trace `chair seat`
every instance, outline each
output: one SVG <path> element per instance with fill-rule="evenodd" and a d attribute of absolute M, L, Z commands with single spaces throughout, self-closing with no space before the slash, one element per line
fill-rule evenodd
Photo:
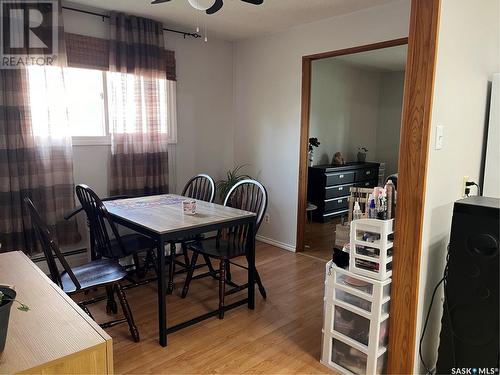
<path fill-rule="evenodd" d="M 73 267 L 72 270 L 80 284 L 82 290 L 95 287 L 117 282 L 121 280 L 126 276 L 126 272 L 122 268 L 116 261 L 105 259 L 90 262 L 86 264 L 77 267 Z M 75 292 L 77 289 L 69 276 L 65 271 L 61 275 L 62 288 L 64 292 L 69 293 Z"/>
<path fill-rule="evenodd" d="M 188 248 L 199 253 L 207 255 L 213 258 L 220 259 L 231 259 L 237 257 L 242 256 L 246 254 L 244 247 L 240 245 L 236 244 L 231 241 L 220 239 L 219 242 L 219 246 L 217 246 L 217 241 L 214 237 L 203 241 L 197 241 L 191 244 L 189 244 Z"/>
<path fill-rule="evenodd" d="M 119 259 L 139 252 L 145 250 L 153 248 L 154 244 L 153 240 L 145 236 L 138 234 L 129 234 L 120 236 L 124 249 L 125 254 L 122 251 L 117 239 L 110 240 L 112 254 L 111 258 L 115 259 Z"/>

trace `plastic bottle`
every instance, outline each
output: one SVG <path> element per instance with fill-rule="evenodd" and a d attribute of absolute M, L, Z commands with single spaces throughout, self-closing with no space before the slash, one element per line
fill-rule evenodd
<path fill-rule="evenodd" d="M 376 207 L 375 200 L 372 194 L 370 194 L 369 199 L 369 205 L 368 214 L 369 218 L 373 218 L 376 219 L 377 217 L 377 211 Z"/>
<path fill-rule="evenodd" d="M 363 215 L 358 201 L 356 201 L 354 205 L 353 216 L 353 220 L 357 220 L 362 218 Z"/>

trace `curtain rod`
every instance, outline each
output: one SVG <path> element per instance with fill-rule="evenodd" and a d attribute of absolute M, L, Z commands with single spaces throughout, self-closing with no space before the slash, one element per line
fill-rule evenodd
<path fill-rule="evenodd" d="M 90 11 L 83 10 L 71 7 L 63 6 L 62 7 L 62 8 L 68 10 L 85 14 L 101 17 L 103 20 L 107 18 L 108 20 L 111 16 L 104 14 L 102 14 Z M 187 36 L 195 38 L 201 38 L 201 35 L 197 33 L 192 33 L 173 29 L 165 28 L 162 29 L 165 31 L 175 33 L 183 35 L 184 38 L 188 37 Z"/>

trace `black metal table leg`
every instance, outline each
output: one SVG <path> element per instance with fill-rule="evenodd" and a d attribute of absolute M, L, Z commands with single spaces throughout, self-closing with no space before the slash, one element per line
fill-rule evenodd
<path fill-rule="evenodd" d="M 167 333 L 166 300 L 166 292 L 167 288 L 166 284 L 165 265 L 165 256 L 164 247 L 165 243 L 162 237 L 159 237 L 157 242 L 158 278 L 158 312 L 159 334 L 159 339 L 160 345 L 164 347 L 167 346 Z"/>
<path fill-rule="evenodd" d="M 247 243 L 248 259 L 248 308 L 252 310 L 255 308 L 255 228 L 255 221 L 252 221 L 249 225 Z"/>

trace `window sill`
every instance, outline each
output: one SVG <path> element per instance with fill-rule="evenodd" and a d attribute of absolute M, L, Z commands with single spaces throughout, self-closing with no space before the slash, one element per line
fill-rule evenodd
<path fill-rule="evenodd" d="M 75 146 L 92 146 L 111 145 L 111 137 L 109 136 L 73 136 L 72 139 L 72 145 Z"/>
<path fill-rule="evenodd" d="M 101 146 L 105 145 L 110 146 L 111 144 L 111 136 L 72 136 L 72 146 Z M 177 139 L 172 140 L 168 140 L 167 143 L 169 145 L 173 145 L 177 144 Z"/>

